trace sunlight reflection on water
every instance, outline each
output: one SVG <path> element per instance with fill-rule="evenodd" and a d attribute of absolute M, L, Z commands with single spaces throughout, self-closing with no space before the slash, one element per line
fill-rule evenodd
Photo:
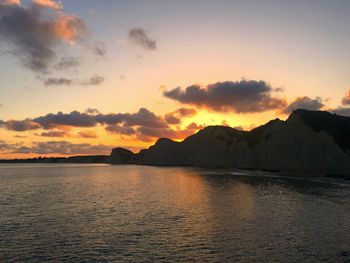
<path fill-rule="evenodd" d="M 61 261 L 109 261 L 138 262 L 143 261 L 254 262 L 342 262 L 350 259 L 350 186 L 290 179 L 247 176 L 242 172 L 232 175 L 214 170 L 136 166 L 84 165 L 66 165 L 44 164 L 37 165 L 17 164 L 13 165 L 0 165 L 0 259 L 5 262 L 50 260 Z"/>

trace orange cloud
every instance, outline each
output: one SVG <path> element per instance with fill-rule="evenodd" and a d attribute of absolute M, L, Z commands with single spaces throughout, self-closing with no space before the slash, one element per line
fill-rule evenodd
<path fill-rule="evenodd" d="M 0 5 L 21 5 L 21 1 L 19 0 L 5 0 L 1 2 Z"/>
<path fill-rule="evenodd" d="M 44 7 L 49 8 L 56 10 L 61 10 L 63 8 L 62 3 L 50 0 L 33 0 L 32 2 L 36 5 Z M 17 1 L 15 0 L 14 0 L 11 1 Z M 19 3 L 19 0 L 16 0 L 18 1 Z"/>
<path fill-rule="evenodd" d="M 342 103 L 344 105 L 350 105 L 350 90 L 349 90 L 347 95 L 343 98 Z"/>
<path fill-rule="evenodd" d="M 19 0 L 6 0 L 5 5 L 0 3 L 0 39 L 11 45 L 12 49 L 12 53 L 20 59 L 24 66 L 36 72 L 42 72 L 46 73 L 51 66 L 58 54 L 56 49 L 59 44 L 64 43 L 74 43 L 81 40 L 87 36 L 87 29 L 82 18 L 75 15 L 67 14 L 63 12 L 61 3 L 56 2 L 52 0 L 33 0 L 29 6 L 21 5 Z M 48 7 L 53 12 L 45 12 Z"/>
<path fill-rule="evenodd" d="M 85 32 L 82 31 L 85 27 L 82 20 L 78 17 L 73 15 L 61 15 L 54 21 L 53 26 L 53 32 L 54 30 L 56 36 L 61 39 L 71 43 L 73 43 L 82 36 L 86 34 L 86 30 Z"/>

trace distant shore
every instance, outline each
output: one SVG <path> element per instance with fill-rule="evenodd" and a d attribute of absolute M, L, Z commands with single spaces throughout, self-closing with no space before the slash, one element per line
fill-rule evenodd
<path fill-rule="evenodd" d="M 110 156 L 104 155 L 93 155 L 89 156 L 81 156 L 59 157 L 39 157 L 35 158 L 17 159 L 0 159 L 0 163 L 108 163 L 108 157 Z"/>

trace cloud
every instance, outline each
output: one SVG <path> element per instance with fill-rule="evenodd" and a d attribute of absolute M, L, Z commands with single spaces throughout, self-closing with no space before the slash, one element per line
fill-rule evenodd
<path fill-rule="evenodd" d="M 349 90 L 347 95 L 342 99 L 342 104 L 345 105 L 350 105 L 350 90 Z"/>
<path fill-rule="evenodd" d="M 0 140 L 0 152 L 5 152 L 9 153 L 21 147 L 23 143 L 20 143 L 10 144 L 2 140 Z"/>
<path fill-rule="evenodd" d="M 44 128 L 45 129 L 49 129 L 56 128 L 61 126 L 82 127 L 92 127 L 96 126 L 97 123 L 95 115 L 85 114 L 87 113 L 81 113 L 77 111 L 74 111 L 68 114 L 67 114 L 60 112 L 56 114 L 51 113 L 44 116 L 41 116 L 33 119 L 34 122 L 40 125 L 40 127 Z"/>
<path fill-rule="evenodd" d="M 315 110 L 319 110 L 323 108 L 325 106 L 321 97 L 317 97 L 314 99 L 313 99 L 309 97 L 305 96 L 303 97 L 299 97 L 297 98 L 293 101 L 282 111 L 283 113 L 288 114 L 292 112 L 297 109 Z"/>
<path fill-rule="evenodd" d="M 72 57 L 62 57 L 59 61 L 54 67 L 59 70 L 64 70 L 72 68 L 77 68 L 80 64 L 80 60 L 78 58 Z"/>
<path fill-rule="evenodd" d="M 32 2 L 36 5 L 47 8 L 57 10 L 61 10 L 63 7 L 61 3 L 60 2 L 56 2 L 52 0 L 32 0 Z"/>
<path fill-rule="evenodd" d="M 164 96 L 179 102 L 183 104 L 187 104 L 195 106 L 199 108 L 205 108 L 213 111 L 226 112 L 230 111 L 238 113 L 254 113 L 281 109 L 286 106 L 286 101 L 280 98 L 272 97 L 272 92 L 274 91 L 269 84 L 264 81 L 247 80 L 235 81 L 237 82 L 232 81 L 218 82 L 207 86 L 203 88 L 198 85 L 192 85 L 183 90 L 179 87 L 171 90 L 162 92 Z"/>
<path fill-rule="evenodd" d="M 68 137 L 70 134 L 65 131 L 47 131 L 49 132 L 44 132 L 40 134 L 40 136 L 45 137 Z"/>
<path fill-rule="evenodd" d="M 106 58 L 107 51 L 106 46 L 105 44 L 101 42 L 97 42 L 97 44 L 96 42 L 93 49 L 93 53 L 103 58 Z"/>
<path fill-rule="evenodd" d="M 42 129 L 48 130 L 41 133 L 40 136 L 49 137 L 74 137 L 67 131 L 73 128 L 92 128 L 98 126 L 102 126 L 109 134 L 113 134 L 132 137 L 144 141 L 152 141 L 160 137 L 168 137 L 172 139 L 182 139 L 192 134 L 203 126 L 192 123 L 183 129 L 177 127 L 173 128 L 165 121 L 164 117 L 157 115 L 145 108 L 141 108 L 136 113 L 117 113 L 103 114 L 96 110 L 92 109 L 82 112 L 74 111 L 70 113 L 65 113 L 59 112 L 55 114 L 49 114 L 31 119 L 27 119 L 18 121 L 11 120 L 3 123 L 5 129 L 17 131 L 28 131 Z M 173 112 L 183 117 L 188 116 L 193 116 L 197 111 L 185 108 L 181 108 Z M 79 131 L 77 135 L 80 138 L 96 138 L 97 134 L 93 131 Z"/>
<path fill-rule="evenodd" d="M 140 108 L 138 112 L 134 113 L 118 113 L 104 114 L 100 113 L 96 110 L 92 109 L 82 113 L 77 111 L 73 111 L 68 113 L 59 112 L 55 114 L 51 113 L 31 119 L 28 118 L 23 120 L 12 120 L 3 122 L 3 126 L 9 130 L 22 131 L 40 129 L 52 129 L 68 127 L 79 127 L 84 128 L 94 127 L 98 125 L 117 125 L 122 124 L 126 127 L 141 126 L 159 128 L 167 128 L 168 126 L 166 122 L 159 116 L 157 116 L 152 112 L 145 108 Z"/>
<path fill-rule="evenodd" d="M 196 110 L 188 108 L 181 108 L 173 112 L 169 113 L 164 116 L 165 121 L 169 124 L 180 124 L 182 120 L 182 118 L 188 117 L 192 117 L 197 114 Z"/>
<path fill-rule="evenodd" d="M 191 123 L 187 126 L 188 131 L 189 130 L 190 130 L 194 131 L 199 130 L 205 127 L 204 125 L 199 125 L 193 122 Z"/>
<path fill-rule="evenodd" d="M 3 151 L 7 150 L 11 148 L 11 146 L 4 141 L 0 140 L 0 150 Z"/>
<path fill-rule="evenodd" d="M 4 125 L 6 129 L 14 131 L 23 132 L 21 131 L 35 130 L 41 128 L 40 124 L 28 118 L 26 119 L 21 121 L 11 120 L 5 122 Z"/>
<path fill-rule="evenodd" d="M 113 134 L 130 135 L 136 134 L 136 132 L 134 128 L 126 126 L 116 125 L 109 125 L 105 128 L 109 133 Z"/>
<path fill-rule="evenodd" d="M 350 108 L 348 107 L 339 107 L 336 109 L 331 110 L 331 112 L 336 114 L 339 115 L 346 116 L 350 116 Z"/>
<path fill-rule="evenodd" d="M 58 2 L 50 0 L 36 0 L 30 2 L 29 6 L 24 6 L 18 1 L 5 1 L 5 4 L 0 5 L 0 41 L 6 43 L 9 49 L 10 53 L 19 58 L 24 66 L 35 72 L 42 73 L 46 73 L 52 64 L 56 56 L 56 48 L 61 44 L 69 44 L 74 43 L 84 38 L 87 34 L 87 29 L 83 20 L 79 17 L 74 15 L 66 14 L 62 11 L 62 5 Z"/>
<path fill-rule="evenodd" d="M 44 83 L 45 86 L 93 86 L 97 86 L 104 82 L 105 78 L 96 74 L 91 77 L 87 79 L 80 80 L 80 79 L 57 78 L 51 77 L 44 79 L 45 78 L 40 78 Z"/>
<path fill-rule="evenodd" d="M 95 115 L 100 114 L 99 110 L 98 110 L 94 108 L 87 108 L 85 111 L 85 113 Z"/>
<path fill-rule="evenodd" d="M 47 86 L 70 86 L 74 84 L 75 83 L 74 80 L 65 78 L 57 78 L 49 77 L 51 78 L 44 79 L 44 85 Z"/>
<path fill-rule="evenodd" d="M 133 114 L 126 114 L 124 117 L 125 123 L 129 126 L 136 126 L 134 125 L 140 126 L 158 128 L 165 128 L 169 126 L 161 119 L 161 118 L 157 116 L 152 112 L 145 108 L 141 108 L 137 113 Z"/>
<path fill-rule="evenodd" d="M 137 130 L 137 138 L 146 142 L 152 141 L 159 138 L 169 138 L 175 140 L 181 140 L 195 133 L 195 132 L 204 127 L 195 123 L 191 123 L 184 129 L 173 129 L 169 127 L 167 128 L 163 128 L 143 127 L 139 127 Z"/>
<path fill-rule="evenodd" d="M 29 146 L 12 147 L 15 148 L 11 153 L 34 154 L 40 154 L 44 155 L 48 154 L 71 155 L 85 155 L 106 154 L 110 154 L 112 146 L 102 145 L 92 145 L 87 143 L 75 144 L 65 141 L 49 141 L 47 142 L 33 142 L 32 146 L 28 147 Z"/>
<path fill-rule="evenodd" d="M 79 137 L 84 138 L 91 139 L 96 138 L 98 137 L 96 133 L 92 131 L 82 131 L 78 133 Z"/>
<path fill-rule="evenodd" d="M 91 78 L 85 80 L 77 81 L 78 84 L 84 86 L 96 86 L 104 82 L 105 78 L 96 74 L 94 76 L 90 77 Z"/>
<path fill-rule="evenodd" d="M 156 50 L 157 48 L 157 44 L 155 40 L 149 37 L 145 30 L 144 29 L 140 27 L 136 27 L 129 30 L 129 32 L 128 36 L 130 41 L 136 45 L 143 48 L 143 49 L 150 50 Z"/>
<path fill-rule="evenodd" d="M 18 138 L 22 138 L 20 139 L 27 138 L 28 138 L 28 136 L 20 135 L 16 135 L 13 137 Z"/>

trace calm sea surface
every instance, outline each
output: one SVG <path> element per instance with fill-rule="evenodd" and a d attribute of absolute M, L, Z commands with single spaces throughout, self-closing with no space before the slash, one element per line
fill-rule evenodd
<path fill-rule="evenodd" d="M 315 181 L 277 177 L 263 177 L 255 172 L 231 172 L 185 168 L 164 168 L 141 166 L 131 166 L 44 164 L 0 164 L 0 262 L 35 262 L 39 261 L 74 262 L 208 262 L 350 262 L 350 187 L 347 183 Z"/>

